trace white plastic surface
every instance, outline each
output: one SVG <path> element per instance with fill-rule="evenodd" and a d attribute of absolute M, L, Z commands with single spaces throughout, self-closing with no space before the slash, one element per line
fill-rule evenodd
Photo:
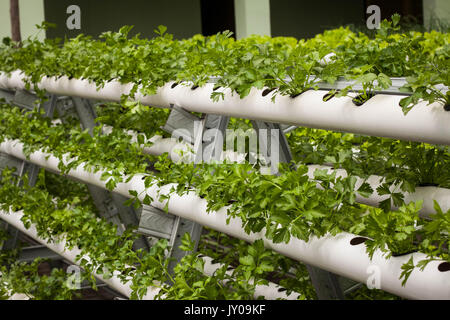
<path fill-rule="evenodd" d="M 190 111 L 273 122 L 377 136 L 436 144 L 450 145 L 450 112 L 445 111 L 441 103 L 434 103 L 428 106 L 426 102 L 420 102 L 405 117 L 398 103 L 404 96 L 378 94 L 362 106 L 358 107 L 353 104 L 350 97 L 333 98 L 326 102 L 322 100 L 327 91 L 322 90 L 309 90 L 294 99 L 288 96 L 277 96 L 274 104 L 271 99 L 271 94 L 262 97 L 263 90 L 252 88 L 248 96 L 242 99 L 236 94 L 232 94 L 230 89 L 221 88 L 216 91 L 224 93 L 224 99 L 214 103 L 210 97 L 213 90 L 214 84 L 208 83 L 194 90 L 189 86 L 180 84 L 171 89 L 173 81 L 158 89 L 157 94 L 150 96 L 136 95 L 136 99 L 147 105 L 166 108 L 172 104 Z M 117 81 L 111 81 L 98 91 L 96 85 L 85 80 L 63 78 L 44 77 L 38 86 L 54 94 L 84 97 L 94 99 L 112 101 L 120 101 L 121 94 L 128 93 L 132 86 L 131 84 L 121 84 Z M 14 71 L 9 79 L 4 73 L 0 73 L 0 87 L 7 89 L 24 89 L 23 77 L 20 71 Z"/>

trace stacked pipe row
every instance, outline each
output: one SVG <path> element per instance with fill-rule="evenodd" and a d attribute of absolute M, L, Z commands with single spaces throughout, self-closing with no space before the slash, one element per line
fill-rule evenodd
<path fill-rule="evenodd" d="M 212 101 L 210 97 L 214 87 L 214 83 L 208 83 L 201 87 L 192 87 L 182 83 L 177 85 L 173 82 L 169 82 L 159 88 L 156 94 L 149 96 L 144 96 L 138 93 L 134 97 L 143 104 L 155 107 L 168 108 L 173 105 L 181 107 L 188 111 L 265 121 L 361 134 L 437 144 L 450 145 L 450 113 L 444 109 L 441 103 L 436 102 L 430 105 L 425 102 L 418 103 L 405 117 L 399 105 L 402 96 L 378 94 L 359 107 L 354 105 L 351 97 L 333 98 L 325 103 L 322 98 L 329 92 L 322 90 L 309 90 L 294 98 L 287 96 L 277 96 L 274 104 L 270 94 L 263 95 L 264 90 L 253 88 L 248 96 L 242 99 L 236 94 L 232 94 L 231 90 L 222 88 L 215 90 L 224 93 L 224 99 L 217 102 Z M 37 84 L 39 88 L 56 95 L 77 96 L 89 99 L 120 102 L 122 95 L 128 95 L 133 85 L 111 80 L 100 89 L 93 83 L 87 80 L 71 79 L 64 76 L 59 78 L 53 77 L 45 77 Z M 12 90 L 25 90 L 25 76 L 18 70 L 8 75 L 0 72 L 0 88 Z"/>
<path fill-rule="evenodd" d="M 443 262 L 438 260 L 430 262 L 423 271 L 414 269 L 404 287 L 399 279 L 402 270 L 402 265 L 412 257 L 416 260 L 424 259 L 425 255 L 421 253 L 414 253 L 392 258 L 386 260 L 380 250 L 376 251 L 371 260 L 368 255 L 362 242 L 356 241 L 359 237 L 353 234 L 343 232 L 335 236 L 328 235 L 320 238 L 313 237 L 307 242 L 294 238 L 288 243 L 274 243 L 264 237 L 265 229 L 258 233 L 247 234 L 244 230 L 240 218 L 228 218 L 226 206 L 217 211 L 207 213 L 207 203 L 193 192 L 181 196 L 173 194 L 168 201 L 168 209 L 170 213 L 190 220 L 240 239 L 250 242 L 263 238 L 266 247 L 293 259 L 322 268 L 353 280 L 365 283 L 368 276 L 368 270 L 375 266 L 380 274 L 380 283 L 381 289 L 406 298 L 415 299 L 450 299 L 450 277 L 448 272 L 440 272 L 439 267 Z M 33 152 L 27 160 L 23 150 L 24 145 L 17 141 L 4 141 L 0 146 L 0 151 L 58 173 L 59 160 L 50 154 L 39 151 Z M 154 186 L 146 188 L 143 179 L 146 175 L 135 175 L 127 182 L 120 182 L 113 191 L 128 197 L 130 189 L 138 192 L 141 202 L 147 194 L 154 199 L 158 199 L 160 194 L 169 194 L 173 184 L 160 187 Z M 101 180 L 102 171 L 92 173 L 83 169 L 83 163 L 76 168 L 71 170 L 68 175 L 83 182 L 106 188 L 106 182 Z M 155 200 L 152 205 L 162 210 L 166 205 L 166 201 L 162 202 Z"/>
<path fill-rule="evenodd" d="M 39 237 L 38 233 L 35 226 L 26 227 L 22 221 L 23 211 L 11 212 L 13 211 L 6 212 L 0 209 L 0 218 L 23 233 L 44 245 L 71 263 L 76 264 L 82 259 L 90 259 L 88 255 L 80 256 L 81 250 L 77 247 L 69 249 L 64 240 L 53 242 L 47 241 Z M 300 295 L 295 293 L 288 294 L 279 288 L 282 288 L 271 281 L 266 285 L 256 285 L 254 294 L 255 298 L 262 296 L 269 300 L 280 299 L 295 299 Z M 100 274 L 94 274 L 97 278 L 126 297 L 130 298 L 132 290 L 129 282 L 123 283 L 118 277 L 119 271 L 114 271 L 111 277 L 107 279 Z M 202 257 L 205 263 L 204 271 L 206 275 L 212 275 L 221 265 L 217 263 L 213 263 L 213 259 L 209 257 L 206 256 Z M 142 300 L 153 300 L 161 289 L 154 287 L 148 287 L 146 295 L 142 297 Z M 229 275 L 233 271 L 227 271 Z"/>
<path fill-rule="evenodd" d="M 270 96 L 264 97 L 261 90 L 253 89 L 248 97 L 242 99 L 226 92 L 224 100 L 217 103 L 211 101 L 210 97 L 213 87 L 209 84 L 194 90 L 182 84 L 175 86 L 171 82 L 160 88 L 155 96 L 141 96 L 137 95 L 136 99 L 147 105 L 162 107 L 179 106 L 189 111 L 217 114 L 326 129 L 347 131 L 364 134 L 419 141 L 438 144 L 450 144 L 450 128 L 445 125 L 450 119 L 450 113 L 446 112 L 438 102 L 428 106 L 424 103 L 417 105 L 406 117 L 398 106 L 400 97 L 389 95 L 377 95 L 361 107 L 355 107 L 348 97 L 333 99 L 328 102 L 323 102 L 322 98 L 326 91 L 309 91 L 296 98 L 284 97 L 277 97 L 275 105 L 271 102 Z M 38 86 L 53 94 L 75 96 L 101 100 L 120 101 L 121 94 L 127 94 L 132 85 L 123 85 L 117 82 L 110 82 L 98 91 L 95 85 L 84 80 L 63 78 L 57 80 L 53 78 L 44 78 Z M 367 278 L 366 272 L 347 272 L 353 268 L 344 270 L 340 258 L 332 265 L 328 259 L 322 260 L 307 255 L 308 251 L 301 253 L 293 253 L 291 246 L 297 240 L 292 240 L 288 250 L 281 245 L 266 241 L 266 245 L 292 258 L 324 268 L 360 282 Z M 449 205 L 448 189 L 428 187 L 418 190 L 415 194 L 407 195 L 406 200 L 425 199 L 424 213 L 432 212 L 432 198 L 443 204 L 443 208 L 448 209 Z M 400 289 L 393 284 L 399 283 L 398 274 L 382 285 L 384 290 L 406 297 L 438 297 L 449 298 L 444 291 L 432 293 L 428 296 L 422 291 L 417 295 L 405 292 L 408 285 Z M 23 76 L 18 71 L 9 76 L 0 75 L 0 87 L 7 89 L 25 89 Z M 257 238 L 245 236 L 233 229 L 230 222 L 230 230 L 224 231 L 218 223 L 187 215 L 187 218 L 245 240 L 250 241 Z M 365 202 L 372 205 L 382 200 L 377 194 Z M 171 213 L 183 215 L 182 210 L 178 210 L 169 209 Z M 444 287 L 449 283 L 441 279 L 438 283 Z M 375 186 L 379 177 L 374 176 L 371 182 Z M 56 170 L 57 166 L 47 165 L 48 170 Z M 15 156 L 23 159 L 23 153 L 18 152 Z M 377 259 L 363 264 L 366 268 Z M 86 182 L 85 173 L 78 178 Z M 2 151 L 7 152 L 9 146 L 2 146 Z M 120 193 L 128 196 L 128 188 Z M 311 166 L 310 173 L 316 168 Z M 313 238 L 308 244 L 315 243 Z M 423 125 L 417 126 L 418 120 Z M 191 199 L 192 204 L 198 200 Z M 346 172 L 339 172 L 341 176 Z M 355 238 L 354 234 L 348 238 Z M 437 272 L 441 276 L 446 274 Z M 323 238 L 316 241 L 325 241 Z M 426 270 L 433 269 L 428 266 Z M 420 291 L 418 286 L 416 291 Z"/>
<path fill-rule="evenodd" d="M 422 207 L 420 211 L 422 217 L 429 217 L 434 211 L 434 204 L 433 200 L 436 200 L 440 205 L 443 211 L 448 211 L 450 208 L 450 189 L 433 186 L 422 187 L 418 186 L 413 193 L 404 192 L 400 190 L 399 186 L 391 185 L 390 192 L 398 192 L 403 195 L 405 203 L 423 201 Z M 183 161 L 189 161 L 188 155 L 193 154 L 192 146 L 184 142 L 180 142 L 174 138 L 164 138 L 158 135 L 156 135 L 148 139 L 144 139 L 146 144 L 151 144 L 151 146 L 142 146 L 144 152 L 153 155 L 161 155 L 166 152 L 173 162 Z M 359 194 L 356 195 L 356 201 L 360 203 L 376 207 L 381 202 L 387 199 L 390 195 L 379 195 L 377 189 L 381 184 L 382 176 L 373 175 L 365 179 L 358 178 L 354 189 L 358 189 L 364 182 L 368 183 L 374 191 L 367 199 Z M 308 176 L 313 179 L 315 170 L 326 170 L 330 173 L 336 173 L 337 177 L 346 177 L 348 174 L 345 169 L 334 169 L 330 166 L 322 165 L 307 165 L 308 169 Z M 245 155 L 241 155 L 236 152 L 226 154 L 224 151 L 221 158 L 234 159 L 240 159 L 245 162 Z M 132 136 L 132 142 L 136 142 L 138 133 L 129 129 L 128 134 Z M 103 131 L 106 135 L 112 131 L 112 127 L 105 125 Z"/>

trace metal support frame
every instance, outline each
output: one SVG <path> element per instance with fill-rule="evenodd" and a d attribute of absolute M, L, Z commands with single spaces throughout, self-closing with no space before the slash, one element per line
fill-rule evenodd
<path fill-rule="evenodd" d="M 21 90 L 15 91 L 0 90 L 0 98 L 4 98 L 6 102 L 30 111 L 36 108 L 43 109 L 45 117 L 52 117 L 56 110 L 60 118 L 64 121 L 71 117 L 78 117 L 83 127 L 87 127 L 92 135 L 92 130 L 95 124 L 96 115 L 92 106 L 88 100 L 79 98 L 59 97 L 55 95 L 51 95 L 47 101 L 41 104 L 37 104 L 38 99 L 37 96 L 30 92 Z M 133 209 L 122 205 L 126 198 L 120 195 L 112 193 L 109 195 L 108 191 L 88 185 L 95 204 L 101 213 L 102 211 L 106 219 L 118 225 L 118 232 L 122 233 L 127 225 L 137 225 L 139 221 L 139 216 Z M 62 267 L 62 257 L 44 246 L 38 245 L 32 245 L 20 249 L 18 261 L 30 262 L 39 257 L 50 260 L 50 268 Z M 39 167 L 5 154 L 0 153 L 0 171 L 6 167 L 12 167 L 16 168 L 16 174 L 21 177 L 28 173 L 28 182 L 30 186 L 35 185 L 39 171 Z M 0 244 L 0 250 L 9 250 L 17 248 L 21 235 L 20 231 L 8 224 L 0 221 L 0 227 L 12 235 L 7 240 Z M 149 248 L 148 243 L 144 237 L 140 237 L 133 245 L 133 249 L 145 248 Z M 116 297 L 123 297 L 113 290 L 109 289 L 103 282 L 98 282 L 97 286 L 102 287 Z M 84 283 L 81 289 L 89 288 Z M 19 184 L 24 183 L 20 179 Z"/>
<path fill-rule="evenodd" d="M 92 135 L 96 115 L 93 108 L 89 100 L 62 96 L 50 95 L 49 100 L 41 104 L 35 103 L 39 100 L 36 95 L 30 92 L 22 90 L 14 91 L 0 90 L 0 98 L 23 109 L 31 111 L 36 108 L 45 110 L 44 116 L 53 117 L 54 112 L 57 111 L 59 117 L 63 122 L 69 120 L 69 118 L 78 118 L 84 128 L 88 128 Z M 90 185 L 87 185 L 95 204 L 104 217 L 118 226 L 118 232 L 122 234 L 126 227 L 130 225 L 138 225 L 141 214 L 133 209 L 123 205 L 127 198 Z M 21 248 L 19 255 L 19 261 L 30 262 L 39 257 L 46 259 L 50 259 L 50 268 L 61 267 L 62 259 L 59 255 L 48 249 L 47 247 L 38 245 L 30 245 L 32 246 Z M 5 154 L 0 154 L 0 171 L 6 166 L 16 168 L 17 175 L 21 177 L 28 173 L 28 180 L 30 185 L 35 185 L 39 171 L 39 167 Z M 0 250 L 8 250 L 17 248 L 21 235 L 20 231 L 6 223 L 0 222 L 0 227 L 4 229 L 12 235 L 0 245 Z M 146 237 L 141 237 L 134 242 L 133 249 L 145 248 L 148 250 L 149 246 Z M 121 297 L 121 295 L 110 289 L 103 282 L 97 284 L 115 296 Z M 18 183 L 23 183 L 21 179 Z"/>
<path fill-rule="evenodd" d="M 208 114 L 205 118 L 203 128 L 201 150 L 196 150 L 196 156 L 195 163 L 199 163 L 204 161 L 208 162 L 212 160 L 216 161 L 220 161 L 223 149 L 223 145 L 224 141 L 225 133 L 229 123 L 229 117 L 225 116 L 214 115 Z"/>
<path fill-rule="evenodd" d="M 123 204 L 127 199 L 124 197 L 92 185 L 87 185 L 88 189 L 101 216 L 118 227 L 118 234 L 122 234 L 125 230 L 127 226 L 133 225 L 137 225 L 139 220 L 138 218 L 139 214 L 132 208 L 124 206 Z M 96 124 L 95 120 L 97 116 L 92 104 L 89 100 L 77 97 L 72 97 L 72 104 L 75 109 L 83 128 L 88 130 L 91 135 Z M 134 249 L 144 248 L 145 249 L 149 249 L 148 241 L 143 237 L 139 237 L 133 245 Z M 68 108 L 66 103 L 66 109 Z"/>
<path fill-rule="evenodd" d="M 171 249 L 168 255 L 173 259 L 169 265 L 169 269 L 172 273 L 175 266 L 187 253 L 179 249 L 181 239 L 185 232 L 189 232 L 197 247 L 201 234 L 202 226 L 189 220 L 166 213 L 154 207 L 144 205 L 140 213 L 131 208 L 124 206 L 125 197 L 88 184 L 88 189 L 102 217 L 118 226 L 118 232 L 122 233 L 128 225 L 139 225 L 138 232 L 148 237 L 164 238 L 168 240 Z M 172 106 L 172 111 L 165 125 L 162 129 L 194 146 L 195 154 L 195 164 L 203 161 L 220 160 L 224 136 L 229 122 L 229 116 L 210 115 L 200 118 L 179 107 Z M 258 133 L 258 141 L 260 149 L 266 150 L 266 163 L 271 163 L 271 169 L 280 162 L 288 163 L 292 162 L 292 155 L 285 134 L 295 129 L 296 127 L 260 121 L 252 121 L 252 125 Z M 60 116 L 77 115 L 82 126 L 92 134 L 95 123 L 96 114 L 92 105 L 89 100 L 76 97 L 58 97 L 51 95 L 50 100 L 36 107 L 44 108 L 46 116 L 51 117 L 57 108 Z M 317 267 L 306 265 L 319 299 L 344 299 L 346 294 L 360 285 Z M 17 168 L 20 177 L 28 172 L 30 186 L 35 183 L 39 169 L 38 167 L 5 155 L 0 155 L 0 169 L 6 165 L 11 165 Z M 20 91 L 12 92 L 1 90 L 0 97 L 23 108 L 31 110 L 35 107 L 36 96 L 26 91 Z M 27 248 L 23 248 L 20 254 L 20 261 L 31 261 L 38 257 L 45 257 L 51 259 L 61 258 L 43 246 L 32 246 Z M 12 236 L 9 240 L 4 242 L 0 249 L 13 249 L 18 245 L 19 231 L 7 225 L 6 227 Z M 143 237 L 135 244 L 135 248 L 149 247 L 148 238 Z M 272 142 L 278 142 L 278 150 L 272 146 Z M 273 156 L 278 156 L 277 161 L 273 161 Z M 209 129 L 215 129 L 206 134 Z"/>
<path fill-rule="evenodd" d="M 173 108 L 168 121 L 163 129 L 172 134 L 177 133 L 176 137 L 182 137 L 185 141 L 195 145 L 196 163 L 212 159 L 219 160 L 221 155 L 213 150 L 219 143 L 222 147 L 224 134 L 229 122 L 229 117 L 208 115 L 203 119 L 194 116 L 186 111 L 179 108 Z M 266 151 L 265 156 L 265 163 L 271 165 L 272 172 L 278 173 L 278 168 L 273 167 L 280 162 L 291 163 L 293 157 L 285 134 L 295 129 L 296 127 L 261 121 L 251 121 L 254 128 L 257 132 L 259 148 Z M 148 208 L 143 211 L 139 231 L 145 234 L 169 239 L 173 249 L 171 256 L 179 260 L 184 255 L 176 249 L 178 244 L 176 240 L 180 238 L 185 231 L 196 234 L 201 231 L 201 227 L 194 231 L 193 225 L 184 225 L 183 220 L 165 213 L 158 209 Z M 335 274 L 310 265 L 306 266 L 319 299 L 345 299 L 345 293 L 357 287 L 354 282 L 340 277 Z M 197 131 L 200 124 L 203 140 L 200 149 L 198 142 L 199 136 Z M 211 140 L 206 141 L 203 135 L 209 129 L 217 129 L 207 137 Z"/>
<path fill-rule="evenodd" d="M 267 150 L 263 156 L 267 157 L 265 162 L 271 164 L 271 171 L 278 174 L 278 168 L 276 167 L 280 162 L 285 163 L 290 163 L 292 160 L 292 156 L 290 148 L 287 140 L 285 136 L 283 128 L 280 124 L 253 120 L 251 121 L 253 128 L 258 132 L 258 138 L 259 150 Z M 275 146 L 272 145 L 275 143 Z M 278 144 L 278 148 L 276 147 Z"/>
<path fill-rule="evenodd" d="M 162 239 L 168 239 L 170 250 L 167 254 L 167 256 L 173 258 L 169 263 L 169 272 L 173 273 L 175 265 L 188 253 L 179 249 L 183 235 L 187 232 L 191 235 L 191 239 L 196 243 L 194 251 L 197 250 L 197 246 L 201 235 L 202 226 L 189 220 L 172 215 L 154 207 L 144 205 L 142 212 L 138 232 L 148 237 Z"/>
<path fill-rule="evenodd" d="M 310 265 L 306 265 L 309 274 L 317 296 L 319 300 L 341 300 L 346 299 L 340 283 L 339 278 L 336 274 L 332 273 L 316 267 Z"/>
<path fill-rule="evenodd" d="M 225 116 L 211 115 L 207 115 L 203 118 L 198 117 L 177 106 L 173 106 L 166 124 L 161 128 L 176 138 L 182 138 L 184 142 L 193 145 L 195 152 L 194 163 L 199 163 L 203 161 L 220 160 L 222 149 L 224 135 L 229 122 L 229 117 Z M 153 207 L 144 206 L 141 217 L 138 232 L 151 237 L 163 238 L 168 239 L 171 250 L 168 255 L 173 258 L 169 264 L 169 271 L 172 273 L 176 263 L 189 253 L 179 249 L 183 235 L 188 232 L 196 245 L 194 251 L 197 250 L 197 246 L 202 232 L 202 226 L 192 221 L 169 214 Z"/>
<path fill-rule="evenodd" d="M 25 262 L 33 262 L 36 258 L 40 258 L 48 260 L 50 268 L 58 268 L 63 269 L 65 265 L 70 265 L 71 263 L 62 259 L 60 255 L 56 253 L 51 250 L 46 246 L 42 245 L 34 245 L 22 248 L 19 254 L 18 261 Z M 115 297 L 122 297 L 122 295 L 114 290 L 109 288 L 105 283 L 95 278 L 97 288 L 102 288 Z M 91 285 L 87 280 L 83 280 L 80 284 L 80 290 L 87 289 L 91 289 Z"/>
<path fill-rule="evenodd" d="M 195 124 L 197 121 L 201 121 L 201 119 L 187 111 L 179 107 L 175 106 L 171 106 L 171 111 L 167 120 L 165 124 L 161 129 L 171 134 L 175 137 L 184 139 L 183 140 L 187 143 L 194 145 L 194 140 L 196 135 L 195 128 Z"/>
<path fill-rule="evenodd" d="M 0 99 L 2 99 L 7 103 L 11 103 L 13 101 L 15 93 L 15 91 L 11 90 L 4 89 L 0 89 Z"/>
<path fill-rule="evenodd" d="M 114 202 L 111 198 L 108 191 L 98 187 L 88 184 L 86 185 L 95 205 L 98 210 L 100 215 L 108 221 L 112 223 L 117 226 L 117 231 L 119 235 L 123 233 L 125 229 L 120 219 L 119 211 Z"/>
<path fill-rule="evenodd" d="M 270 159 L 266 159 L 266 163 L 271 163 L 272 172 L 278 174 L 278 169 L 273 167 L 275 165 L 279 163 L 277 161 L 290 164 L 293 158 L 285 133 L 295 129 L 289 126 L 285 126 L 283 127 L 279 124 L 260 121 L 251 121 L 254 128 L 258 133 L 260 148 L 267 150 L 266 155 Z M 332 273 L 310 265 L 306 265 L 310 277 L 318 298 L 322 300 L 341 299 L 346 298 L 341 284 L 340 277 Z M 271 144 L 277 141 L 279 146 L 278 150 L 274 149 Z M 278 152 L 278 159 L 274 161 L 272 152 Z M 291 168 L 295 169 L 294 164 Z"/>
<path fill-rule="evenodd" d="M 49 247 L 42 245 L 37 245 L 35 246 L 31 246 L 22 248 L 21 252 L 20 252 L 18 260 L 20 261 L 27 262 L 31 262 L 35 260 L 36 258 L 40 258 L 54 260 L 60 260 L 61 258 L 58 254 L 47 248 Z"/>
<path fill-rule="evenodd" d="M 18 106 L 28 110 L 32 110 L 35 108 L 43 109 L 45 117 L 52 117 L 56 108 L 56 96 L 51 94 L 48 100 L 41 104 L 36 104 L 37 100 L 38 100 L 36 96 L 26 91 L 20 90 L 13 93 L 2 90 L 0 97 L 6 98 L 6 100 Z M 22 185 L 24 183 L 22 178 L 26 175 L 28 176 L 28 183 L 30 186 L 34 186 L 37 180 L 40 168 L 36 165 L 34 165 L 7 155 L 0 154 L 0 171 L 7 167 L 12 167 L 16 168 L 16 175 L 20 178 L 18 181 L 18 185 Z M 4 242 L 0 249 L 4 250 L 10 250 L 18 247 L 20 232 L 15 228 L 9 225 L 7 225 L 2 227 L 10 234 L 10 238 Z"/>

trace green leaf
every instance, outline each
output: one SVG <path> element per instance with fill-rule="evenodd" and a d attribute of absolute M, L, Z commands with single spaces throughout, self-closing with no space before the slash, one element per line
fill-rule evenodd
<path fill-rule="evenodd" d="M 241 257 L 239 259 L 240 264 L 247 266 L 255 266 L 254 258 L 252 256 L 248 255 L 247 256 Z"/>
<path fill-rule="evenodd" d="M 368 198 L 372 195 L 374 191 L 370 185 L 369 183 L 365 182 L 358 188 L 357 192 L 362 196 L 366 198 Z"/>

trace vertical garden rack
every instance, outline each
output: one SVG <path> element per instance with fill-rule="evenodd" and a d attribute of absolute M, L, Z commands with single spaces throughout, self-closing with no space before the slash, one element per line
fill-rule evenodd
<path fill-rule="evenodd" d="M 252 89 L 248 97 L 242 99 L 223 88 L 224 98 L 221 102 L 212 102 L 209 97 L 213 89 L 213 83 L 194 89 L 186 85 L 171 86 L 174 83 L 168 83 L 152 96 L 136 96 L 138 100 L 147 105 L 166 108 L 171 107 L 178 112 L 198 112 L 215 116 L 248 118 L 259 122 L 254 122 L 256 126 L 277 128 L 282 131 L 287 125 L 304 126 L 431 143 L 450 145 L 450 112 L 446 112 L 440 104 L 436 103 L 429 106 L 422 102 L 405 116 L 397 105 L 402 96 L 390 94 L 378 94 L 360 107 L 356 107 L 349 97 L 334 98 L 327 102 L 323 102 L 323 97 L 329 90 L 308 91 L 295 98 L 277 96 L 274 104 L 269 96 L 263 96 L 262 90 Z M 355 235 L 343 233 L 333 237 L 329 236 L 318 239 L 312 239 L 306 243 L 294 238 L 289 244 L 275 244 L 265 238 L 266 246 L 290 257 L 359 282 L 364 282 L 367 277 L 367 267 L 373 264 L 380 266 L 382 271 L 381 282 L 382 289 L 407 298 L 436 298 L 449 299 L 450 273 L 438 271 L 439 262 L 429 264 L 423 272 L 414 271 L 405 287 L 400 285 L 399 272 L 401 264 L 407 261 L 409 256 L 386 260 L 378 252 L 370 262 L 362 245 L 350 245 Z M 263 237 L 263 233 L 248 235 L 243 232 L 239 222 L 232 219 L 229 225 L 225 224 L 224 211 L 220 210 L 214 215 L 206 215 L 204 201 L 192 194 L 181 197 L 172 196 L 168 211 L 173 215 L 187 219 L 251 242 Z M 120 101 L 120 97 L 128 92 L 130 86 L 112 81 L 98 91 L 95 85 L 83 80 L 63 78 L 59 79 L 44 78 L 39 85 L 53 95 L 112 101 Z M 10 98 L 16 96 L 10 90 L 22 91 L 25 87 L 21 73 L 17 71 L 10 76 L 0 75 L 0 88 L 4 89 L 3 97 Z M 331 277 L 318 277 L 315 289 L 325 288 L 322 297 L 340 298 L 343 294 L 336 289 L 336 280 Z M 94 174 L 88 174 L 79 168 L 70 172 L 70 176 L 104 189 L 104 183 Z M 1 145 L 0 150 L 21 160 L 26 160 L 19 142 L 7 141 Z M 57 172 L 57 165 L 51 157 L 46 160 L 40 154 L 32 154 L 28 162 Z M 127 184 L 119 185 L 114 192 L 127 196 L 128 187 L 133 186 L 134 190 L 142 188 L 142 182 L 132 180 Z M 439 190 L 442 201 L 450 201 L 446 190 Z M 288 148 L 279 153 L 288 161 Z M 425 191 L 415 195 L 419 198 L 430 194 Z M 163 203 L 154 203 L 154 208 L 163 209 Z M 219 128 L 223 129 L 225 120 L 219 120 Z M 173 128 L 177 127 L 176 123 L 169 123 Z M 336 88 L 343 85 L 338 82 Z M 421 256 L 420 252 L 412 255 Z M 433 189 L 433 196 L 437 191 Z"/>

